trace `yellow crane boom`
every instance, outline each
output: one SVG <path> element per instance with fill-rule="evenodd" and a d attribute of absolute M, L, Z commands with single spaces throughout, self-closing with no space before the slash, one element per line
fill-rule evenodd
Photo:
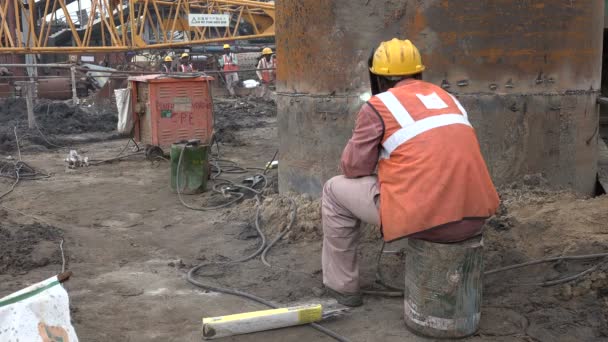
<path fill-rule="evenodd" d="M 31 0 L 0 0 L 0 53 L 70 53 L 108 51 L 127 51 L 153 49 L 161 49 L 243 39 L 274 37 L 275 9 L 274 3 L 247 0 L 90 0 L 90 6 L 77 14 L 77 18 L 84 20 L 74 20 L 67 7 L 74 0 L 42 0 L 36 4 Z M 188 20 L 190 14 L 199 14 L 228 15 L 229 26 L 191 26 Z M 60 36 L 71 44 L 62 46 L 55 45 L 55 39 Z M 57 21 L 65 21 L 65 29 L 57 30 Z"/>

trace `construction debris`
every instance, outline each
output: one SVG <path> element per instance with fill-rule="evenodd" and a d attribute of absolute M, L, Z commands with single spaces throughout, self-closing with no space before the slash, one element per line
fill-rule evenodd
<path fill-rule="evenodd" d="M 36 128 L 28 129 L 26 104 L 24 99 L 5 99 L 0 107 L 0 152 L 6 152 L 16 150 L 13 127 L 17 127 L 21 142 L 25 141 L 30 144 L 39 145 L 49 148 L 55 147 L 60 141 L 53 142 L 52 136 L 57 135 L 75 134 L 91 132 L 110 132 L 116 130 L 117 116 L 116 106 L 80 106 L 71 104 L 66 101 L 39 100 L 34 109 Z"/>
<path fill-rule="evenodd" d="M 89 158 L 85 156 L 84 157 L 79 155 L 76 150 L 70 150 L 68 155 L 65 159 L 65 164 L 66 162 L 68 169 L 72 169 L 89 166 Z"/>

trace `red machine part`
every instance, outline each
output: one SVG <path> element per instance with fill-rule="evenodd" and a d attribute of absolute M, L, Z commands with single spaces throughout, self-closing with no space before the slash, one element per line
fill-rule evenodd
<path fill-rule="evenodd" d="M 170 149 L 171 144 L 181 140 L 200 139 L 203 144 L 210 144 L 213 136 L 213 105 L 209 82 L 213 80 L 213 77 L 204 76 L 189 78 L 173 78 L 160 75 L 148 75 L 128 79 L 131 83 L 133 111 L 135 126 L 135 139 L 145 145 L 158 146 L 166 152 Z"/>

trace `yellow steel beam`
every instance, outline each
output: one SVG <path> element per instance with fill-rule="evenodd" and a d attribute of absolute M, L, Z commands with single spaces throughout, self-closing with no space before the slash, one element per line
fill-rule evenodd
<path fill-rule="evenodd" d="M 196 45 L 197 41 L 175 42 L 170 43 L 154 44 L 147 45 L 144 47 L 130 47 L 126 48 L 122 46 L 83 46 L 79 47 L 75 46 L 63 47 L 33 47 L 28 49 L 22 48 L 0 48 L 0 51 L 8 53 L 22 53 L 26 54 L 37 53 L 74 53 L 97 52 L 137 51 L 155 49 L 165 49 Z M 214 43 L 221 43 L 236 40 L 242 40 L 256 38 L 270 38 L 274 37 L 274 34 L 262 34 L 258 35 L 254 35 L 225 38 L 207 39 L 203 42 L 197 44 Z"/>
<path fill-rule="evenodd" d="M 8 15 L 8 6 L 9 2 L 7 0 L 4 5 L 4 8 L 1 9 L 1 16 L 0 20 L 2 20 L 3 28 L 4 31 L 8 39 L 10 46 L 14 46 L 13 38 L 7 23 L 6 19 Z"/>
<path fill-rule="evenodd" d="M 61 7 L 62 7 L 64 15 L 69 27 L 72 32 L 72 37 L 78 46 L 82 46 L 82 43 L 80 38 L 73 23 L 70 15 L 66 5 L 65 6 L 64 0 L 58 0 Z M 34 19 L 32 18 L 28 18 L 30 21 Z"/>
<path fill-rule="evenodd" d="M 16 34 L 19 48 L 20 47 L 22 46 L 22 32 L 21 19 L 20 21 L 21 16 L 19 2 L 21 1 L 14 0 L 13 3 L 14 10 L 15 14 L 16 24 Z"/>
<path fill-rule="evenodd" d="M 131 0 L 126 3 L 120 0 L 92 0 L 88 13 L 89 21 L 77 29 L 70 16 L 65 0 L 47 0 L 44 5 L 44 15 L 37 19 L 31 5 L 26 9 L 22 0 L 0 0 L 0 53 L 72 53 L 98 51 L 121 51 L 159 49 L 256 38 L 274 37 L 275 4 L 250 0 Z M 209 27 L 189 27 L 187 19 L 189 14 L 197 13 L 221 13 L 231 15 L 236 24 L 227 28 Z M 59 11 L 70 30 L 61 33 L 69 36 L 76 46 L 49 46 L 49 38 L 53 30 L 52 23 L 57 17 Z M 248 22 L 254 28 L 254 35 L 239 36 L 239 28 L 242 21 Z M 155 41 L 147 44 L 143 38 L 147 24 L 153 32 Z M 12 5 L 15 18 L 15 28 L 8 26 L 8 17 L 14 15 L 7 13 Z M 175 32 L 184 32 L 184 41 L 176 41 Z M 97 39 L 92 39 L 93 35 L 98 36 L 101 32 L 101 46 Z M 27 27 L 30 34 L 24 36 L 22 27 Z"/>
<path fill-rule="evenodd" d="M 42 24 L 40 29 L 38 41 L 40 43 L 42 40 L 43 34 L 45 31 L 46 20 L 42 20 Z M 48 16 L 48 11 L 50 3 L 50 1 L 46 1 L 45 6 L 43 18 L 46 18 L 47 14 Z"/>

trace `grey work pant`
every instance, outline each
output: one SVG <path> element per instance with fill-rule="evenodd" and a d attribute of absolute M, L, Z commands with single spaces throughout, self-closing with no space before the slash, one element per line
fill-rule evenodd
<path fill-rule="evenodd" d="M 237 84 L 239 80 L 238 75 L 238 74 L 234 72 L 232 73 L 226 73 L 225 76 L 226 83 L 226 87 L 230 95 L 231 96 L 235 96 L 235 91 L 234 89 Z"/>
<path fill-rule="evenodd" d="M 336 176 L 325 183 L 323 191 L 322 206 L 323 243 L 322 256 L 323 280 L 324 285 L 336 291 L 347 294 L 359 292 L 359 266 L 357 258 L 357 248 L 361 234 L 360 228 L 361 221 L 375 225 L 379 225 L 379 213 L 378 204 L 379 191 L 377 183 L 377 177 L 373 176 L 351 179 L 341 176 Z"/>

